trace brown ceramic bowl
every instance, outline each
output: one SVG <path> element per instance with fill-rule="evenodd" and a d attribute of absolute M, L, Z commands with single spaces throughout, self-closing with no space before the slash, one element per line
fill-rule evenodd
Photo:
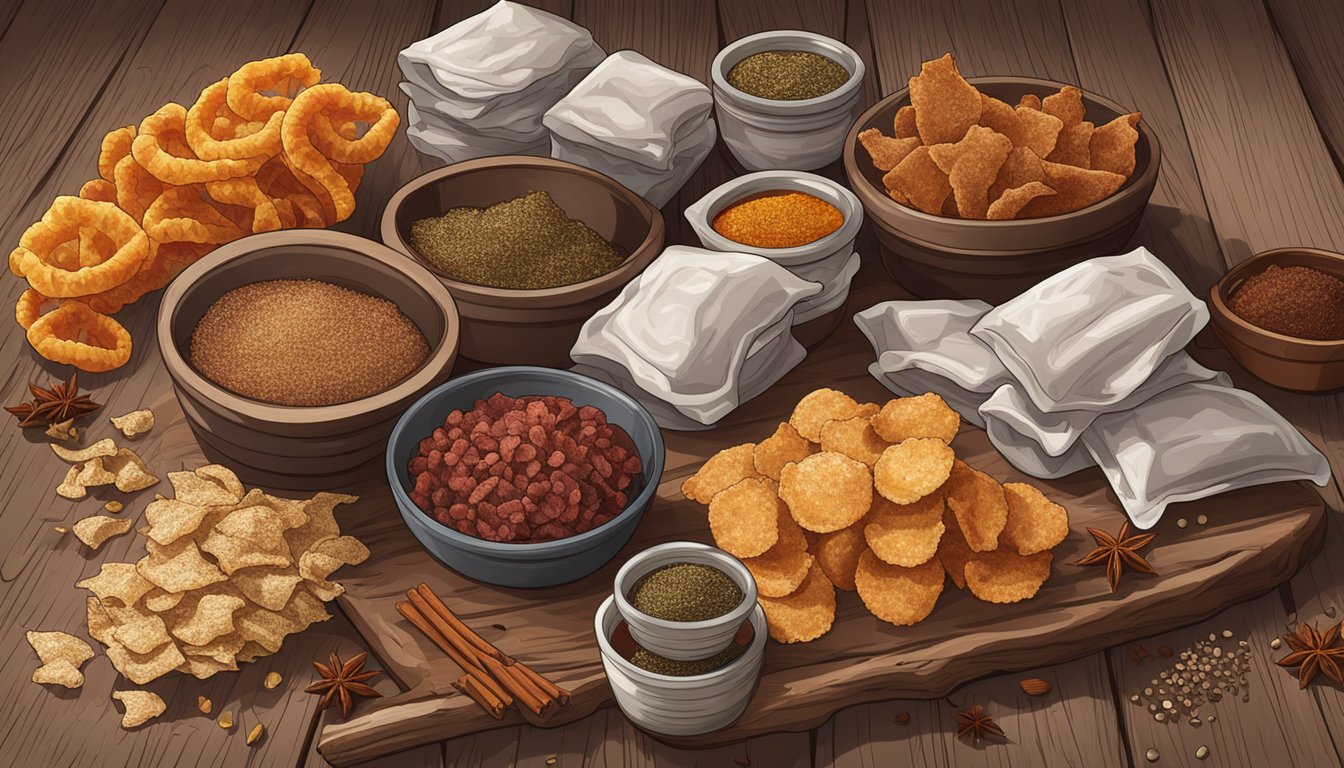
<path fill-rule="evenodd" d="M 381 223 L 381 237 L 389 247 L 409 255 L 438 277 L 455 299 L 462 319 L 461 354 L 473 360 L 497 364 L 525 364 L 561 367 L 571 366 L 569 353 L 584 322 L 609 303 L 626 284 L 642 272 L 662 250 L 665 224 L 659 209 L 609 177 L 583 167 L 554 159 L 523 156 L 497 156 L 457 163 L 415 178 L 396 192 L 385 207 Z M 508 290 L 455 281 L 415 251 L 408 236 L 413 221 L 444 214 L 449 209 L 466 206 L 482 208 L 539 190 L 548 192 L 564 211 L 631 255 L 617 269 L 593 279 L 563 287 L 535 290 Z"/>
<path fill-rule="evenodd" d="M 1114 195 L 1087 208 L 1058 216 L 995 222 L 935 216 L 898 204 L 888 196 L 881 181 L 883 173 L 875 168 L 856 140 L 859 132 L 875 126 L 890 136 L 896 109 L 909 103 L 908 87 L 890 95 L 869 108 L 851 128 L 842 157 L 852 190 L 858 195 L 876 234 L 884 265 L 892 278 L 920 298 L 978 298 L 998 305 L 1051 275 L 1086 259 L 1117 253 L 1131 239 L 1155 185 L 1160 164 L 1160 148 L 1155 134 L 1140 121 L 1134 173 Z M 968 79 L 983 93 L 1015 105 L 1025 92 L 1044 97 L 1061 89 L 1062 83 L 1023 77 L 984 77 Z M 1087 119 L 1099 126 L 1131 110 L 1105 98 L 1083 91 Z"/>
<path fill-rule="evenodd" d="M 1249 278 L 1272 266 L 1308 266 L 1344 279 L 1344 254 L 1304 247 L 1276 249 L 1258 254 L 1233 267 L 1210 291 L 1211 319 L 1216 335 L 1236 360 L 1258 378 L 1281 388 L 1305 392 L 1324 392 L 1344 388 L 1344 339 L 1323 341 L 1303 339 L 1272 332 L 1254 325 L 1232 312 L 1227 302 L 1237 289 Z"/>
<path fill-rule="evenodd" d="M 219 247 L 181 273 L 164 292 L 158 316 L 158 339 L 160 352 L 187 420 L 208 459 L 225 463 L 251 484 L 299 490 L 336 489 L 381 474 L 380 459 L 393 426 L 409 404 L 448 378 L 457 354 L 459 321 L 451 294 L 421 266 L 381 244 L 348 234 L 321 230 L 293 230 L 258 234 Z M 247 398 L 217 385 L 200 374 L 190 363 L 190 337 L 202 315 L 224 293 L 246 284 L 282 278 L 310 278 L 341 285 L 393 301 L 424 335 L 431 349 L 424 363 L 399 383 L 373 396 L 333 406 L 301 407 L 275 405 Z"/>

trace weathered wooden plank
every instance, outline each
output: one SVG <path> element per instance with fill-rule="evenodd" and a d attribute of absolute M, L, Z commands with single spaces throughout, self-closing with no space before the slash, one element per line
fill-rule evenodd
<path fill-rule="evenodd" d="M 770 30 L 785 29 L 798 29 L 828 36 L 843 42 L 848 21 L 846 0 L 824 0 L 816 3 L 805 0 L 761 0 L 749 3 L 727 1 L 719 3 L 718 14 L 724 41 L 730 42 L 748 35 Z"/>
<path fill-rule="evenodd" d="M 1344 39 L 1344 5 L 1326 0 L 1266 0 L 1271 22 L 1283 41 L 1309 106 L 1324 137 L 1331 150 L 1338 171 L 1344 161 L 1344 51 L 1340 50 L 1339 41 Z"/>
<path fill-rule="evenodd" d="M 441 768 L 445 766 L 443 744 L 431 744 L 362 763 L 360 768 Z M 298 768 L 326 768 L 330 765 L 316 749 L 318 739 L 310 737 L 307 752 Z M 317 734 L 328 724 L 340 721 L 339 707 L 335 706 L 318 713 L 315 724 Z M 390 696 L 400 692 L 398 687 L 389 677 L 381 676 L 372 683 L 373 687 L 385 696 Z M 293 688 L 300 689 L 311 680 L 317 680 L 317 675 L 309 674 L 294 682 Z M 346 649 L 339 651 L 343 659 L 352 653 L 358 653 L 362 648 L 350 642 Z M 373 662 L 365 667 L 371 669 L 377 668 Z M 351 627 L 351 633 L 358 642 L 358 637 Z"/>

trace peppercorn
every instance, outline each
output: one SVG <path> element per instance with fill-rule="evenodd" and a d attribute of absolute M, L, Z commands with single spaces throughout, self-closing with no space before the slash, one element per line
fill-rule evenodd
<path fill-rule="evenodd" d="M 728 83 L 734 88 L 756 97 L 773 100 L 792 101 L 818 98 L 836 90 L 845 84 L 851 76 L 847 69 L 828 57 L 808 51 L 765 51 L 746 57 L 731 68 L 727 76 Z"/>
<path fill-rule="evenodd" d="M 741 604 L 744 596 L 738 584 L 721 571 L 711 566 L 695 563 L 674 563 L 657 569 L 641 577 L 630 590 L 627 598 L 636 609 L 652 617 L 672 621 L 702 621 L 727 614 Z"/>

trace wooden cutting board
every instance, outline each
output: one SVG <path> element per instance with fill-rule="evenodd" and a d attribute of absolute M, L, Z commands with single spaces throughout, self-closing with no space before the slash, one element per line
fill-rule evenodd
<path fill-rule="evenodd" d="M 713 746 L 769 732 L 815 728 L 840 708 L 883 699 L 937 697 L 979 676 L 1065 661 L 1131 640 L 1195 622 L 1272 589 L 1293 574 L 1312 555 L 1322 539 L 1325 506 L 1309 484 L 1281 484 L 1251 488 L 1169 508 L 1146 555 L 1159 575 L 1126 574 L 1117 593 L 1109 592 L 1103 568 L 1074 565 L 1094 544 L 1085 527 L 1117 531 L 1126 518 L 1098 469 L 1054 481 L 1039 481 L 1016 471 L 999 456 L 981 430 L 966 426 L 953 445 L 959 457 L 1003 482 L 1031 481 L 1070 511 L 1071 534 L 1055 551 L 1051 579 L 1034 599 L 1013 605 L 989 605 L 947 584 L 931 617 L 913 627 L 897 628 L 872 618 L 854 593 L 838 592 L 838 613 L 833 631 L 811 644 L 768 644 L 762 678 L 746 713 L 730 728 L 697 738 L 674 740 L 684 746 Z M 348 591 L 338 599 L 368 644 L 408 692 L 364 704 L 353 720 L 325 728 L 318 749 L 332 764 L 345 765 L 423 744 L 524 721 L 516 710 L 497 721 L 451 687 L 460 669 L 396 613 L 394 606 L 415 583 L 426 581 L 460 617 L 490 641 L 575 693 L 570 705 L 556 711 L 544 725 L 568 724 L 612 703 L 592 628 L 595 609 L 610 593 L 615 572 L 630 555 L 670 539 L 710 542 L 704 507 L 681 497 L 679 484 L 720 448 L 768 436 L 803 394 L 821 385 L 841 389 L 861 400 L 884 402 L 891 395 L 865 372 L 873 353 L 850 322 L 770 391 L 740 408 L 719 429 L 698 433 L 664 432 L 668 457 L 657 499 L 625 549 L 612 562 L 580 582 L 544 590 L 505 589 L 473 582 L 434 560 L 404 527 L 385 487 L 372 485 L 342 522 L 375 553 L 364 565 L 337 574 Z"/>

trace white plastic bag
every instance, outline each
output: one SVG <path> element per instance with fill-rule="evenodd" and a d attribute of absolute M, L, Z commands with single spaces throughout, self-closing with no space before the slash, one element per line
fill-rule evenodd
<path fill-rule="evenodd" d="M 667 170 L 655 169 L 612 156 L 602 149 L 593 146 L 571 142 L 557 134 L 550 135 L 549 155 L 554 158 L 587 167 L 609 176 L 660 208 L 670 201 L 699 167 L 712 149 L 716 140 L 716 127 L 713 120 L 706 120 L 696 134 L 691 135 L 674 156 L 671 167 Z"/>

